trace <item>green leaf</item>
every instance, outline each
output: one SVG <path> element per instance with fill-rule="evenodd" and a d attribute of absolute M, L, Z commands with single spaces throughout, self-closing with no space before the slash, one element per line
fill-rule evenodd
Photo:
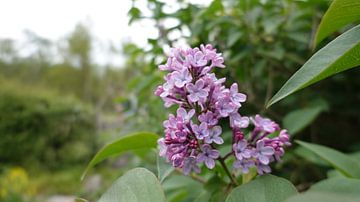
<path fill-rule="evenodd" d="M 286 202 L 358 202 L 359 200 L 359 198 L 357 197 L 351 196 L 344 194 L 339 194 L 328 192 L 308 192 L 304 194 L 300 194 L 296 196 L 294 196 L 286 200 Z"/>
<path fill-rule="evenodd" d="M 331 34 L 335 31 L 338 30 L 348 24 L 360 20 L 360 0 L 334 0 L 327 11 L 324 15 L 317 30 L 315 37 L 314 44 L 314 48 L 318 44 L 325 38 Z"/>
<path fill-rule="evenodd" d="M 133 150 L 137 149 L 152 148 L 156 148 L 157 144 L 158 135 L 152 133 L 144 132 L 138 132 L 140 133 L 136 133 L 129 135 L 125 136 L 105 146 L 95 155 L 88 165 L 83 174 L 81 178 L 82 179 L 84 178 L 89 169 L 105 159 L 112 156 L 118 155 L 124 152 Z"/>
<path fill-rule="evenodd" d="M 203 13 L 201 13 L 202 18 L 203 17 L 209 16 L 208 17 L 216 15 L 218 13 L 223 13 L 224 9 L 224 7 L 221 0 L 213 0 L 206 10 L 205 9 Z"/>
<path fill-rule="evenodd" d="M 112 185 L 102 196 L 98 202 L 141 202 L 145 201 L 150 202 L 164 202 L 166 201 L 164 192 L 160 184 L 155 175 L 151 172 L 144 168 L 136 168 L 127 172 L 114 183 Z"/>
<path fill-rule="evenodd" d="M 360 180 L 356 179 L 340 178 L 332 178 L 330 179 L 324 180 L 312 186 L 309 191 L 304 194 L 299 195 L 288 200 L 286 200 L 290 202 L 315 201 L 323 202 L 321 201 L 339 201 L 343 202 L 350 201 L 360 201 Z"/>
<path fill-rule="evenodd" d="M 157 156 L 157 164 L 158 178 L 161 184 L 164 180 L 164 179 L 174 171 L 174 167 L 163 158 L 158 155 Z"/>
<path fill-rule="evenodd" d="M 195 200 L 194 202 L 209 202 L 211 197 L 211 194 L 207 191 L 203 191 Z"/>
<path fill-rule="evenodd" d="M 203 186 L 204 185 L 200 183 L 187 176 L 186 177 L 182 174 L 178 175 L 173 175 L 170 177 L 165 179 L 163 183 L 162 182 L 162 187 L 164 188 L 166 196 L 169 201 L 170 202 L 175 201 L 187 201 L 183 198 L 185 198 L 189 199 L 188 201 L 194 201 L 201 193 Z M 179 199 L 177 198 L 182 198 L 182 200 L 176 200 L 174 199 Z M 182 196 L 185 195 L 182 193 L 186 193 L 186 196 Z"/>
<path fill-rule="evenodd" d="M 301 141 L 295 141 L 303 147 L 313 152 L 326 161 L 332 166 L 346 176 L 356 178 L 360 178 L 360 164 L 356 161 L 347 155 L 331 148 L 326 147 L 321 145 L 314 144 Z"/>
<path fill-rule="evenodd" d="M 312 163 L 323 167 L 328 166 L 328 163 L 318 156 L 318 155 L 304 147 L 298 147 L 294 149 L 294 153 L 295 155 L 300 157 L 303 158 Z"/>
<path fill-rule="evenodd" d="M 305 108 L 293 111 L 289 113 L 285 116 L 283 120 L 283 124 L 284 128 L 286 128 L 291 136 L 292 136 L 299 132 L 313 122 L 322 111 L 323 109 L 319 107 L 308 107 L 310 108 Z"/>
<path fill-rule="evenodd" d="M 289 197 L 297 194 L 297 190 L 290 182 L 283 178 L 278 177 L 271 175 L 264 175 L 266 176 L 261 176 L 257 178 L 249 183 L 239 186 L 232 190 L 232 191 L 227 198 L 225 202 L 282 202 Z"/>
<path fill-rule="evenodd" d="M 316 53 L 294 74 L 270 100 L 267 105 L 268 107 L 291 94 L 310 85 L 328 77 L 332 75 L 346 70 L 360 65 L 360 25 L 359 25 L 341 35 L 327 45 Z"/>
<path fill-rule="evenodd" d="M 331 178 L 319 182 L 312 186 L 311 187 L 309 191 L 326 192 L 327 192 L 352 195 L 360 197 L 360 180 L 356 179 L 342 178 Z"/>
<path fill-rule="evenodd" d="M 134 7 L 133 7 L 128 11 L 128 15 L 130 18 L 128 24 L 129 25 L 130 25 L 136 20 L 140 19 L 141 17 L 141 12 L 138 8 Z"/>

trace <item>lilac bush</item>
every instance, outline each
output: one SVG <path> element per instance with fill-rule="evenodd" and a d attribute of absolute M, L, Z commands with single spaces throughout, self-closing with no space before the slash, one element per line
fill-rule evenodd
<path fill-rule="evenodd" d="M 160 155 L 166 158 L 175 167 L 181 169 L 186 176 L 191 172 L 201 173 L 201 163 L 209 169 L 214 169 L 217 159 L 228 173 L 224 160 L 232 156 L 236 159 L 233 164 L 233 169 L 240 169 L 242 173 L 248 173 L 250 167 L 256 167 L 258 174 L 262 174 L 271 172 L 269 164 L 275 161 L 280 161 L 284 153 L 284 147 L 290 145 L 289 136 L 286 130 L 280 128 L 278 124 L 271 120 L 260 116 L 248 117 L 240 114 L 239 110 L 246 99 L 246 95 L 238 91 L 238 85 L 234 82 L 229 89 L 224 86 L 225 78 L 218 79 L 211 71 L 215 68 L 224 68 L 224 60 L 221 53 L 217 52 L 211 45 L 202 45 L 198 48 L 188 49 L 177 48 L 172 50 L 165 64 L 159 66 L 159 70 L 168 71 L 168 74 L 164 77 L 165 83 L 156 89 L 155 94 L 163 99 L 166 108 L 176 104 L 178 107 L 176 115 L 170 114 L 168 120 L 163 122 L 165 136 L 159 139 Z M 221 157 L 218 147 L 224 143 L 222 136 L 222 129 L 218 122 L 222 119 L 228 119 L 232 132 L 232 148 L 227 155 Z M 251 129 L 250 133 L 244 133 Z"/>

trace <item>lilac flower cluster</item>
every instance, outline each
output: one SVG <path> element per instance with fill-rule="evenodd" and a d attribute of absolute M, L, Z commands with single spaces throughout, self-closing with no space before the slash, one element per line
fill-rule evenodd
<path fill-rule="evenodd" d="M 271 161 L 278 160 L 284 153 L 283 145 L 290 145 L 286 130 L 281 130 L 279 135 L 274 138 L 267 137 L 276 131 L 280 130 L 277 124 L 268 119 L 264 119 L 258 115 L 253 118 L 242 116 L 238 113 L 241 103 L 246 102 L 246 95 L 238 92 L 238 87 L 236 83 L 232 84 L 229 89 L 224 86 L 225 78 L 218 79 L 211 71 L 214 68 L 224 68 L 224 58 L 210 45 L 202 45 L 198 48 L 190 49 L 172 49 L 166 64 L 158 66 L 160 70 L 169 72 L 164 78 L 166 82 L 155 90 L 155 95 L 161 97 L 165 103 L 165 107 L 169 107 L 173 105 L 179 105 L 176 115 L 170 114 L 168 120 L 164 121 L 165 133 L 165 137 L 158 140 L 160 148 L 160 156 L 164 156 L 171 162 L 174 167 L 181 168 L 186 175 L 193 171 L 199 174 L 200 170 L 199 164 L 203 163 L 210 169 L 215 168 L 215 160 L 220 159 L 220 152 L 216 149 L 217 145 L 222 145 L 224 141 L 221 136 L 222 132 L 222 128 L 219 124 L 219 119 L 229 118 L 230 123 L 233 133 L 233 149 L 232 153 L 235 154 L 236 160 L 234 164 L 234 168 L 241 168 L 244 173 L 248 172 L 249 167 L 256 166 L 260 174 L 270 172 L 270 168 L 268 165 Z M 241 130 L 249 126 L 250 120 L 255 126 L 250 138 L 246 138 Z"/>
<path fill-rule="evenodd" d="M 248 173 L 250 167 L 256 166 L 258 174 L 270 173 L 271 169 L 268 163 L 275 161 L 280 161 L 282 156 L 284 155 L 284 146 L 290 146 L 289 137 L 286 129 L 280 129 L 279 125 L 268 118 L 264 118 L 257 114 L 254 118 L 252 117 L 250 118 L 251 122 L 254 126 L 253 130 L 246 138 L 243 132 L 238 128 L 233 128 L 233 149 L 236 159 L 233 165 L 233 167 L 237 169 L 241 169 L 243 173 Z"/>

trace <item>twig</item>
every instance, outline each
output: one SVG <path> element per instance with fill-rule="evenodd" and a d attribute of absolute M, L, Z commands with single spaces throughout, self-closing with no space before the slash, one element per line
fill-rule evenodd
<path fill-rule="evenodd" d="M 230 179 L 232 184 L 237 186 L 238 184 L 236 179 L 234 179 L 234 178 L 228 169 L 224 161 L 224 158 L 220 157 L 218 158 L 220 159 L 218 159 L 222 166 L 224 170 Z"/>
<path fill-rule="evenodd" d="M 225 160 L 233 154 L 233 151 L 230 151 L 230 152 L 226 154 L 223 158 L 223 160 Z"/>

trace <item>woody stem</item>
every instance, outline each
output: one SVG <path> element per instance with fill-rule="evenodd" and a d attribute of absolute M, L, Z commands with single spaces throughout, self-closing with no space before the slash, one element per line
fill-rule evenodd
<path fill-rule="evenodd" d="M 225 163 L 225 159 L 221 157 L 218 158 L 220 159 L 218 159 L 224 170 L 226 174 L 227 174 L 231 181 L 231 185 L 232 184 L 236 186 L 238 185 L 237 181 L 230 172 Z"/>

